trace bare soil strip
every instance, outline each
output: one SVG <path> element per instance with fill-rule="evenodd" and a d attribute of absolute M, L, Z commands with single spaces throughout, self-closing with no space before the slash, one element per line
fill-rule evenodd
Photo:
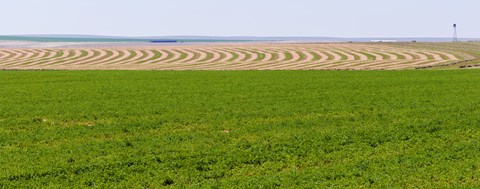
<path fill-rule="evenodd" d="M 56 49 L 55 52 L 56 52 L 55 56 L 50 57 L 50 58 L 45 59 L 40 62 L 37 62 L 33 61 L 29 64 L 24 66 L 30 67 L 32 67 L 34 68 L 37 66 L 42 66 L 47 65 L 58 62 L 60 60 L 64 59 L 69 56 L 71 56 L 71 51 L 64 51 Z"/>
<path fill-rule="evenodd" d="M 47 49 L 43 56 L 42 56 L 37 59 L 31 60 L 24 62 L 20 65 L 23 66 L 36 65 L 40 65 L 44 62 L 50 60 L 54 58 L 57 58 L 59 53 L 60 53 L 59 51 L 55 51 L 50 49 Z"/>
<path fill-rule="evenodd" d="M 33 51 L 33 55 L 29 57 L 20 58 L 19 60 L 13 61 L 14 62 L 9 65 L 11 66 L 22 66 L 28 64 L 32 62 L 38 62 L 45 58 L 46 56 L 50 56 L 50 51 L 52 51 L 47 49 L 43 49 L 41 50 L 35 50 Z"/>
<path fill-rule="evenodd" d="M 106 57 L 105 57 L 100 61 L 99 61 L 94 65 L 103 65 L 107 62 L 117 59 L 120 57 L 120 52 L 116 50 L 110 50 L 111 54 L 110 56 Z"/>
<path fill-rule="evenodd" d="M 23 61 L 27 60 L 31 58 L 35 55 L 35 51 L 29 50 L 31 49 L 28 49 L 24 50 L 13 50 L 9 52 L 12 52 L 11 56 L 7 57 L 6 59 L 2 61 L 2 64 L 9 65 L 15 64 L 17 62 Z"/>
<path fill-rule="evenodd" d="M 190 61 L 195 57 L 195 53 L 191 51 L 190 51 L 187 49 L 182 49 L 181 51 L 186 54 L 186 57 L 180 62 L 184 63 Z"/>

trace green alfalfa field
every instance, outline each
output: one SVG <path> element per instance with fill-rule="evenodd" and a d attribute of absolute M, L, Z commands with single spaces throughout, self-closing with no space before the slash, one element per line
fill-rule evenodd
<path fill-rule="evenodd" d="M 4 71 L 0 72 L 0 188 L 87 188 L 157 188 L 161 187 L 184 188 L 428 188 L 480 188 L 480 70 L 407 70 L 403 71 Z"/>

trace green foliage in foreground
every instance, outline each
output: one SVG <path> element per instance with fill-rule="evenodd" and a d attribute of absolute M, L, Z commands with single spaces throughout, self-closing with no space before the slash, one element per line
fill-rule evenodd
<path fill-rule="evenodd" d="M 27 188 L 50 187 L 99 187 L 152 188 L 163 187 L 259 188 L 286 187 L 323 188 L 368 187 L 407 188 L 480 187 L 480 70 L 445 71 L 236 71 L 214 72 L 190 71 L 174 72 L 160 71 L 0 71 L 0 188 L 22 187 Z"/>

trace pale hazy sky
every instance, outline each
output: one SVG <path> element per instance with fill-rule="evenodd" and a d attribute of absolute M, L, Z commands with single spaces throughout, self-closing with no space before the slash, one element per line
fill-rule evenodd
<path fill-rule="evenodd" d="M 2 0 L 0 7 L 0 17 L 2 21 L 0 29 L 0 35 L 25 34 L 85 34 L 131 36 L 197 35 L 214 36 L 291 36 L 366 37 L 452 37 L 452 24 L 456 22 L 459 26 L 459 37 L 480 37 L 480 24 L 477 13 L 480 6 L 480 0 L 294 0 L 161 0 Z"/>

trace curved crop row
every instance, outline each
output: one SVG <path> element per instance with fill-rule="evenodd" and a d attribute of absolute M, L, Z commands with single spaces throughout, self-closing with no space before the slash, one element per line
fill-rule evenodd
<path fill-rule="evenodd" d="M 194 46 L 160 47 L 116 48 L 94 48 L 88 49 L 84 48 L 64 49 L 0 49 L 0 69 L 159 69 L 167 70 L 171 69 L 188 70 L 274 70 L 301 69 L 403 69 L 447 63 L 463 59 L 456 55 L 441 51 L 398 48 L 393 47 L 362 44 L 305 44 L 301 45 L 296 44 L 286 45 L 251 45 L 223 46 Z"/>

